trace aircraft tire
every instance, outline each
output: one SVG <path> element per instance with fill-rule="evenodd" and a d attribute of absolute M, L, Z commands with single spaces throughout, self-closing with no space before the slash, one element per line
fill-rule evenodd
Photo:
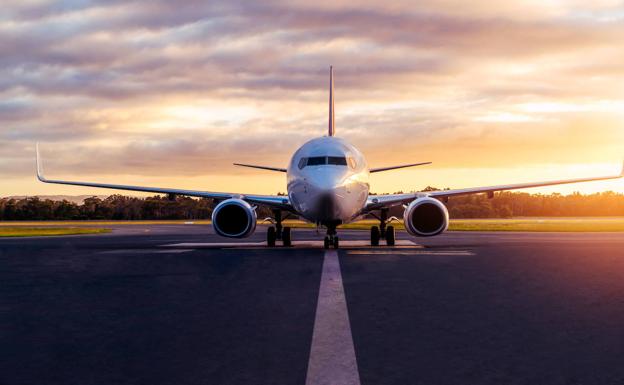
<path fill-rule="evenodd" d="M 393 226 L 388 226 L 386 229 L 386 234 L 385 239 L 386 237 L 386 242 L 387 246 L 394 246 L 395 244 L 395 230 Z"/>
<path fill-rule="evenodd" d="M 267 231 L 267 246 L 272 247 L 274 247 L 276 243 L 277 235 L 275 227 L 271 226 L 270 226 Z"/>
<path fill-rule="evenodd" d="M 371 234 L 370 239 L 372 247 L 373 246 L 378 246 L 379 244 L 380 236 L 381 238 L 379 227 L 377 226 L 372 226 L 371 229 Z"/>
<path fill-rule="evenodd" d="M 282 236 L 283 246 L 288 247 L 292 246 L 291 233 L 291 228 L 289 227 L 284 227 L 282 230 Z"/>

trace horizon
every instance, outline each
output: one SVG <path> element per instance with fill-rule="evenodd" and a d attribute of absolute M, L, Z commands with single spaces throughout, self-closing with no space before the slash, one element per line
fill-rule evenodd
<path fill-rule="evenodd" d="M 78 202 L 78 198 L 85 199 L 95 197 L 95 198 L 104 199 L 114 196 L 122 196 L 128 198 L 137 198 L 142 199 L 156 197 L 166 198 L 166 194 L 151 193 L 131 192 L 126 193 L 119 191 L 111 194 L 48 194 L 26 195 L 8 195 L 4 196 L 0 195 L 0 200 L 9 199 L 28 199 L 33 198 L 57 200 L 53 198 L 66 199 L 73 202 Z M 532 193 L 524 190 L 510 190 L 495 192 L 495 196 L 502 194 L 527 194 L 532 197 L 543 196 L 560 195 L 563 197 L 567 197 L 579 194 L 585 197 L 601 194 L 614 194 L 620 196 L 624 196 L 624 192 L 619 192 L 610 190 L 587 193 L 583 193 L 579 191 L 575 191 L 563 194 L 559 192 L 551 192 L 547 193 L 539 192 Z M 413 193 L 422 191 L 407 191 L 379 192 L 371 191 L 369 195 L 388 195 L 400 193 Z M 273 195 L 280 196 L 286 196 L 285 192 L 278 191 L 273 193 Z M 198 200 L 203 198 L 184 196 L 179 196 L 185 198 Z M 434 188 L 433 189 L 438 191 L 448 189 L 446 188 Z M 456 197 L 450 199 L 459 199 Z M 484 194 L 475 194 L 478 195 L 486 195 Z"/>
<path fill-rule="evenodd" d="M 90 2 L 77 4 L 44 2 L 8 4 L 0 21 L 2 96 L 0 103 L 0 178 L 0 195 L 106 195 L 90 188 L 41 184 L 35 180 L 34 143 L 40 141 L 48 177 L 101 182 L 265 194 L 286 190 L 285 176 L 263 171 L 236 168 L 232 162 L 255 163 L 284 168 L 298 146 L 327 132 L 327 68 L 334 65 L 336 135 L 353 143 L 364 153 L 371 167 L 432 160 L 432 165 L 372 175 L 371 191 L 410 191 L 432 186 L 462 187 L 617 174 L 624 156 L 624 70 L 621 65 L 624 36 L 624 10 L 619 2 L 606 0 L 592 3 L 514 2 L 493 5 L 488 2 L 425 2 L 406 12 L 403 1 L 339 3 L 273 2 L 269 4 L 230 3 L 218 5 L 195 2 L 178 5 L 163 1 L 144 3 Z M 624 192 L 624 182 L 618 180 L 522 190 L 529 193 Z"/>

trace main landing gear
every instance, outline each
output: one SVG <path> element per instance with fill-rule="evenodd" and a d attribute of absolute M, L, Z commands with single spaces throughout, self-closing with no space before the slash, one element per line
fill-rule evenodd
<path fill-rule="evenodd" d="M 394 225 L 386 226 L 388 222 L 387 216 L 388 212 L 388 209 L 382 209 L 380 215 L 378 218 L 380 222 L 380 226 L 372 226 L 371 229 L 370 240 L 372 246 L 379 246 L 380 239 L 385 239 L 387 246 L 394 246 L 396 242 Z"/>
<path fill-rule="evenodd" d="M 281 211 L 275 209 L 274 214 L 276 223 L 275 226 L 270 226 L 267 231 L 267 245 L 270 247 L 276 247 L 276 240 L 281 240 L 284 247 L 288 247 L 292 246 L 291 229 L 290 227 L 282 227 L 282 219 Z"/>

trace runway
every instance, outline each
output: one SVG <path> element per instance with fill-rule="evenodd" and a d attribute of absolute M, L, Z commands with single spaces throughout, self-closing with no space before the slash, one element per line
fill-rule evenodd
<path fill-rule="evenodd" d="M 240 241 L 217 237 L 208 225 L 154 225 L 150 226 L 119 226 L 111 234 L 49 238 L 0 239 L 0 384 L 304 384 L 308 383 L 400 384 L 624 384 L 624 233 L 449 233 L 433 238 L 414 238 L 400 232 L 398 247 L 366 247 L 367 232 L 340 231 L 342 249 L 337 252 L 322 250 L 322 236 L 311 230 L 294 230 L 295 248 L 266 248 L 261 245 L 265 229 L 260 227 L 253 237 Z"/>

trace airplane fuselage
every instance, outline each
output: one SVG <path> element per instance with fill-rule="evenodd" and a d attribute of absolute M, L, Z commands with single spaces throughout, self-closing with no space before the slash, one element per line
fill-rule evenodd
<path fill-rule="evenodd" d="M 287 170 L 287 189 L 289 198 L 293 206 L 301 217 L 311 222 L 324 225 L 336 225 L 350 222 L 360 216 L 362 210 L 365 206 L 369 192 L 369 168 L 364 156 L 357 148 L 343 139 L 331 136 L 325 136 L 308 141 L 297 150 L 292 157 Z"/>

